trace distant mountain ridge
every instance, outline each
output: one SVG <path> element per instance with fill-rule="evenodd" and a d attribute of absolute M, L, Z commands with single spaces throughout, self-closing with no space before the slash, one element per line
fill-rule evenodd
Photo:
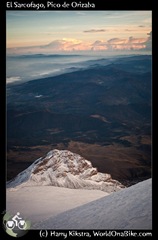
<path fill-rule="evenodd" d="M 111 178 L 112 175 L 98 172 L 96 168 L 93 168 L 91 162 L 85 159 L 79 155 L 66 150 L 58 150 L 56 149 L 51 151 L 44 157 L 38 159 L 29 167 L 27 169 L 20 173 L 12 180 L 7 183 L 7 187 L 12 188 L 20 186 L 44 186 L 42 185 L 48 186 L 52 185 L 53 186 L 72 188 L 97 189 L 110 193 L 111 192 L 117 191 L 124 187 L 121 183 Z"/>

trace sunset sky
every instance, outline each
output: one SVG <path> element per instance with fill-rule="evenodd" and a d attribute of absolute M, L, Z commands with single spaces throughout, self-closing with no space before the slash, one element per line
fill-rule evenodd
<path fill-rule="evenodd" d="M 7 11 L 7 52 L 16 54 L 21 53 L 49 53 L 72 52 L 88 51 L 121 50 L 151 50 L 152 15 L 152 11 Z"/>

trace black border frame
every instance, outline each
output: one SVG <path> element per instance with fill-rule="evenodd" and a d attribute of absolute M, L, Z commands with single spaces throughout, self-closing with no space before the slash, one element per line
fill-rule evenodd
<path fill-rule="evenodd" d="M 156 230 L 154 225 L 156 216 L 155 211 L 156 213 L 155 195 L 154 190 L 156 183 L 156 163 L 158 158 L 156 142 L 157 124 L 156 102 L 156 93 L 158 77 L 156 78 L 157 75 L 156 62 L 157 53 L 156 55 L 158 41 L 156 29 L 156 26 L 158 22 L 157 16 L 158 16 L 156 9 L 156 0 L 145 1 L 137 0 L 128 1 L 118 0 L 107 0 L 103 1 L 99 0 L 91 0 L 87 1 L 83 0 L 76 0 L 75 2 L 80 2 L 84 3 L 90 2 L 95 4 L 95 8 L 85 9 L 78 8 L 72 9 L 59 9 L 60 11 L 69 10 L 91 11 L 102 10 L 131 10 L 147 10 L 152 11 L 152 33 L 153 37 L 152 44 L 152 97 L 152 141 L 153 139 L 152 148 L 152 169 L 153 205 L 153 231 L 152 229 L 153 236 L 147 239 L 154 239 L 156 236 Z M 0 5 L 1 14 L 0 15 L 2 25 L 2 35 L 1 56 L 3 64 L 1 70 L 2 74 L 0 91 L 1 90 L 0 98 L 1 108 L 1 129 L 2 127 L 1 136 L 1 172 L 0 176 L 1 190 L 1 199 L 0 204 L 1 222 L 0 227 L 2 231 L 0 231 L 0 235 L 4 240 L 15 239 L 8 235 L 3 229 L 3 217 L 5 213 L 6 205 L 6 169 L 7 165 L 6 160 L 6 102 L 6 42 L 6 10 L 9 11 L 6 7 L 7 0 L 1 2 Z M 41 239 L 39 234 L 40 230 L 29 230 L 29 232 L 20 239 Z M 32 2 L 30 1 L 18 0 L 16 2 L 23 3 Z M 47 1 L 41 0 L 37 1 L 35 0 L 34 3 L 42 3 Z M 19 11 L 23 10 L 28 11 L 25 9 L 9 9 L 14 10 Z M 53 2 L 59 3 L 64 1 L 57 0 Z M 64 229 L 60 231 L 68 232 L 69 231 Z M 72 1 L 65 1 L 68 3 L 74 2 Z M 47 239 L 51 239 L 53 237 L 47 237 Z M 34 9 L 28 9 L 31 10 L 36 10 Z M 57 8 L 53 10 L 58 10 Z M 148 232 L 143 230 L 142 230 L 144 232 Z M 78 232 L 81 230 L 77 230 Z M 98 237 L 95 238 L 98 239 Z M 122 239 L 122 237 L 119 238 Z M 125 238 L 128 239 L 128 237 Z"/>

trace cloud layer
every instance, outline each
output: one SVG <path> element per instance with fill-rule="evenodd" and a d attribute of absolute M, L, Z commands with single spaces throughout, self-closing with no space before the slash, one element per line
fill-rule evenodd
<path fill-rule="evenodd" d="M 97 41 L 92 44 L 93 50 L 135 50 L 146 49 L 147 43 L 149 42 L 149 38 L 135 38 L 131 36 L 127 39 L 123 38 L 114 38 L 110 39 L 107 41 Z"/>
<path fill-rule="evenodd" d="M 117 50 L 151 50 L 152 44 L 152 32 L 150 32 L 146 38 L 137 38 L 130 36 L 132 37 L 126 38 L 112 38 L 106 41 L 107 40 L 97 40 L 94 42 L 86 42 L 76 39 L 68 38 L 64 38 L 60 40 L 55 40 L 46 45 L 27 47 L 11 48 L 7 49 L 7 53 L 17 53 L 15 54 L 22 53 L 38 53 L 36 52 L 45 53 L 52 53 L 63 52 L 84 51 L 96 51 Z M 103 29 L 97 30 L 92 29 L 87 31 L 95 32 L 97 31 L 101 32 L 102 31 L 106 31 Z"/>

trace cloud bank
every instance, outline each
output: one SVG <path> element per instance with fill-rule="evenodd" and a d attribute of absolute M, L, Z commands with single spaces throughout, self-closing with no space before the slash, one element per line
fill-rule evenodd
<path fill-rule="evenodd" d="M 107 41 L 97 41 L 92 44 L 93 51 L 94 50 L 137 50 L 146 49 L 147 45 L 149 42 L 149 38 L 135 38 L 131 36 L 127 39 L 123 38 L 114 38 L 110 39 Z"/>
<path fill-rule="evenodd" d="M 57 53 L 64 52 L 85 51 L 92 51 L 121 50 L 150 50 L 151 52 L 152 44 L 152 32 L 151 32 L 149 33 L 148 33 L 146 38 L 136 38 L 132 36 L 128 38 L 113 38 L 106 40 L 97 40 L 94 42 L 86 42 L 76 39 L 66 38 L 55 40 L 54 40 L 48 44 L 39 46 L 12 48 L 8 48 L 7 51 L 8 54 L 32 53 Z M 105 31 L 104 29 L 100 29 L 96 30 L 92 29 L 86 31 L 95 32 L 97 31 L 100 32 Z"/>

